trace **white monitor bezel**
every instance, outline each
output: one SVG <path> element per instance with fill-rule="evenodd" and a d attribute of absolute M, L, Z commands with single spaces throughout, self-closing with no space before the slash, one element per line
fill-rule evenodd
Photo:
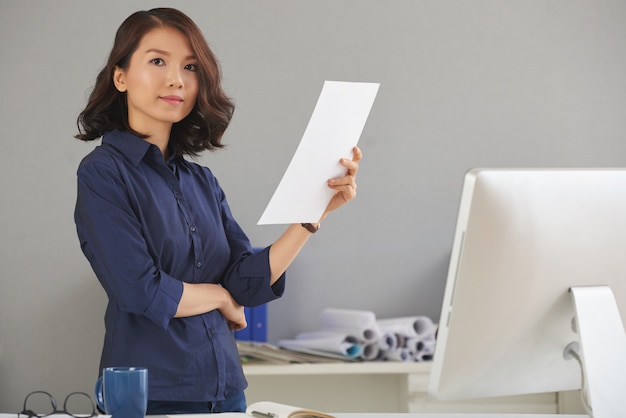
<path fill-rule="evenodd" d="M 530 169 L 474 169 L 467 172 L 463 187 L 431 374 L 429 392 L 440 399 L 463 399 L 570 390 L 580 388 L 581 370 L 576 362 L 563 359 L 562 352 L 568 342 L 578 338 L 570 326 L 574 314 L 568 288 L 572 286 L 606 284 L 613 289 L 623 320 L 626 309 L 626 169 L 567 169 L 535 168 Z M 537 224 L 530 218 L 537 214 L 542 220 Z M 530 261 L 520 258 L 526 250 Z M 533 231 L 523 229 L 532 223 Z"/>

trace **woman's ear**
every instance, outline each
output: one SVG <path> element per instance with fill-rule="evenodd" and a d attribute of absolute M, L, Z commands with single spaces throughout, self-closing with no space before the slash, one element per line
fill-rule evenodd
<path fill-rule="evenodd" d="M 117 66 L 116 66 L 114 70 L 113 78 L 113 82 L 116 88 L 119 92 L 125 92 L 127 89 L 125 83 L 125 71 L 121 68 Z"/>

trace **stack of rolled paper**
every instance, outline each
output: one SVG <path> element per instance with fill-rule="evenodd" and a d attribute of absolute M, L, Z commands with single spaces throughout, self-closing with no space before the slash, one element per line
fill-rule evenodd
<path fill-rule="evenodd" d="M 374 313 L 370 311 L 327 308 L 320 315 L 322 326 L 321 330 L 317 331 L 300 333 L 293 340 L 282 340 L 278 342 L 279 346 L 294 351 L 327 353 L 331 355 L 343 356 L 349 359 L 360 359 L 366 361 L 384 360 L 389 361 L 431 361 L 434 351 L 437 326 L 428 316 L 412 316 L 383 319 L 377 319 Z"/>

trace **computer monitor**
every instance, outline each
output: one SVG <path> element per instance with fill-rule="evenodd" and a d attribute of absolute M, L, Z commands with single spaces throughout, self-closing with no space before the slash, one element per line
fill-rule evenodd
<path fill-rule="evenodd" d="M 583 374 L 591 387 L 604 392 L 599 396 L 614 396 L 595 378 L 609 379 L 608 386 L 618 385 L 620 393 L 626 388 L 626 338 L 622 324 L 626 313 L 626 169 L 473 169 L 466 174 L 459 209 L 428 392 L 439 399 L 461 399 L 562 391 L 581 388 Z M 570 288 L 588 290 L 596 285 L 612 291 L 615 309 L 607 314 L 599 311 L 612 302 L 592 297 L 591 312 L 597 312 L 600 317 L 584 312 L 583 301 L 573 302 Z M 575 360 L 566 359 L 565 349 L 572 342 L 584 345 L 574 352 L 596 372 L 590 373 Z M 605 400 L 591 400 L 593 409 L 600 412 Z M 584 341 L 581 325 L 585 327 Z M 620 416 L 626 416 L 623 408 Z M 618 394 L 619 402 L 625 403 Z"/>

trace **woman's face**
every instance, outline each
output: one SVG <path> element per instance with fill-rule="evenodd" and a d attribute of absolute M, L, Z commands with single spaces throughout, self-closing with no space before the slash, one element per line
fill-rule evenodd
<path fill-rule="evenodd" d="M 187 37 L 176 29 L 165 27 L 151 30 L 143 36 L 138 47 L 131 57 L 127 70 L 116 67 L 114 74 L 114 82 L 117 89 L 127 94 L 129 124 L 133 130 L 149 135 L 155 134 L 161 129 L 171 129 L 172 124 L 180 121 L 186 117 L 194 107 L 199 89 L 196 68 L 196 60 Z"/>

